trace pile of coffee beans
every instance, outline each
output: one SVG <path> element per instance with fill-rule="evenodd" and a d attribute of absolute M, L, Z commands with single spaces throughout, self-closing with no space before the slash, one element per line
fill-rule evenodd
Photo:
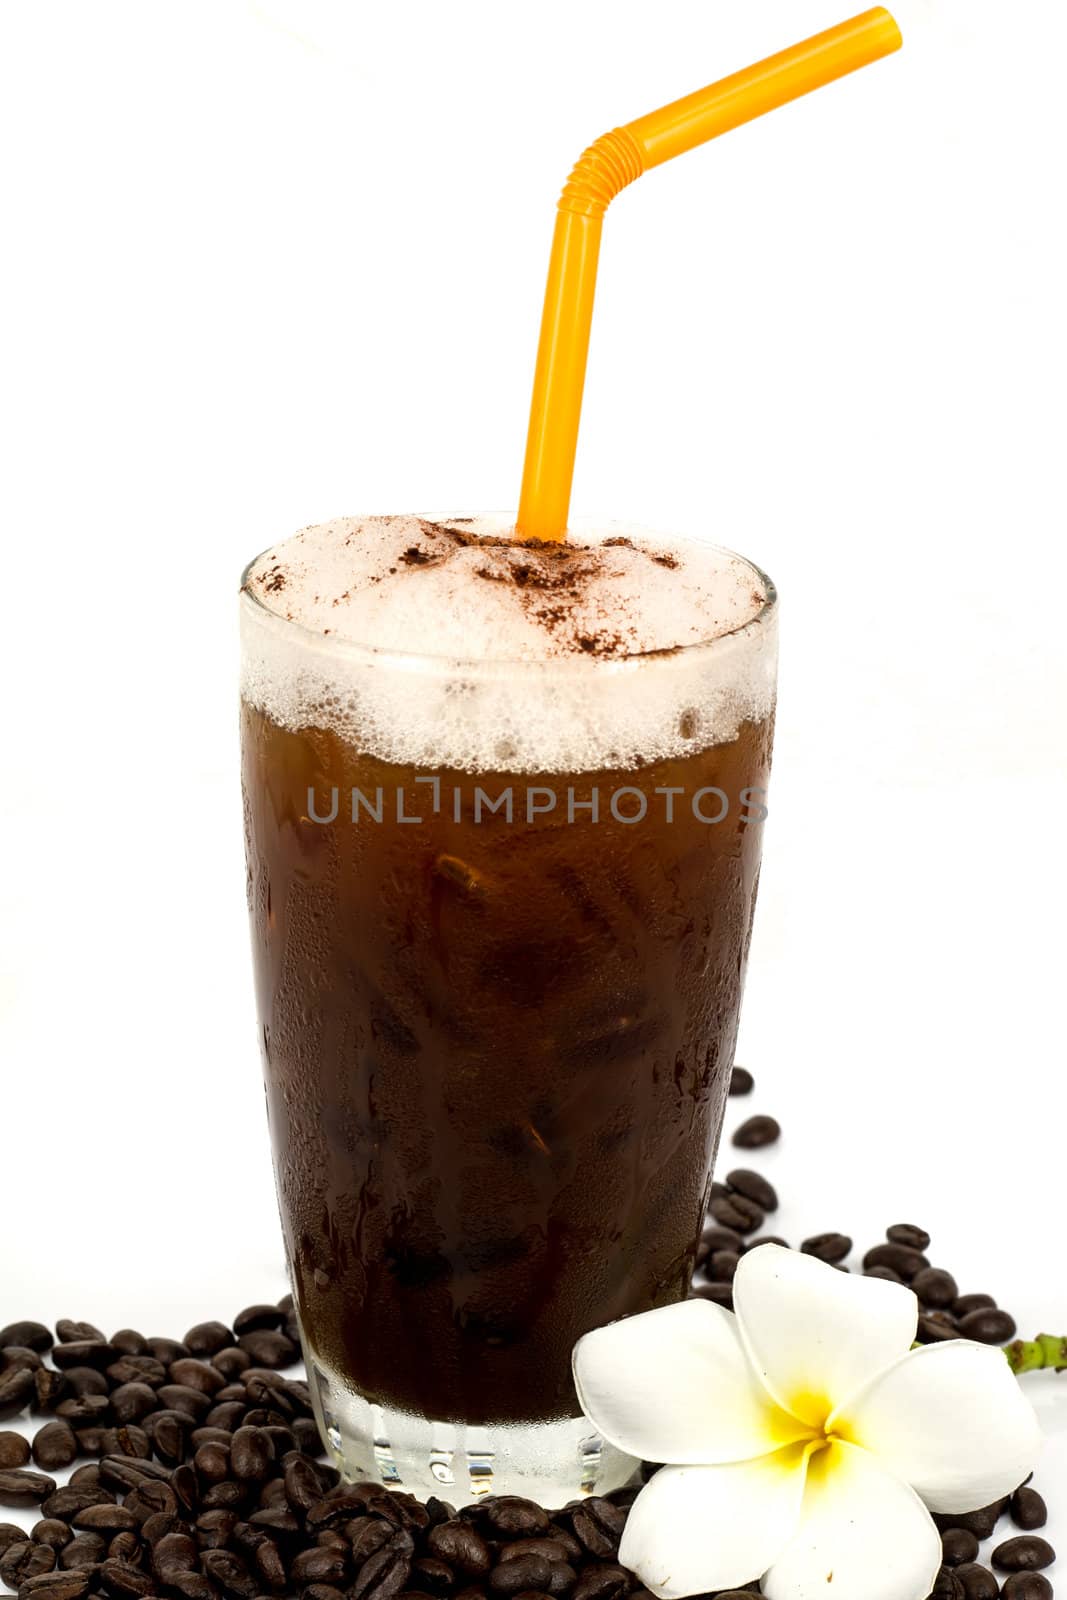
<path fill-rule="evenodd" d="M 201 1322 L 178 1341 L 124 1329 L 108 1337 L 92 1324 L 62 1319 L 54 1330 L 28 1320 L 0 1329 L 0 1424 L 28 1411 L 41 1422 L 32 1438 L 0 1426 L 0 1505 L 40 1513 L 31 1529 L 0 1520 L 0 1580 L 23 1600 L 259 1600 L 293 1594 L 318 1600 L 652 1600 L 637 1578 L 617 1562 L 620 1540 L 637 1487 L 572 1503 L 554 1512 L 515 1496 L 488 1496 L 462 1509 L 366 1483 L 346 1485 L 324 1457 L 306 1382 L 283 1371 L 299 1359 L 299 1336 L 291 1296 L 278 1303 L 249 1306 L 230 1323 Z M 1036 1531 L 1047 1521 L 1044 1500 L 1028 1483 L 994 1507 L 935 1519 L 942 1532 L 943 1562 L 930 1600 L 1052 1600 L 1045 1570 L 1056 1557 Z M 929 1235 L 911 1224 L 897 1224 L 862 1258 L 863 1273 L 911 1285 L 922 1305 L 918 1337 L 928 1342 L 961 1335 L 995 1344 L 1013 1338 L 1016 1324 L 988 1294 L 960 1294 L 953 1275 L 928 1261 Z M 738 1167 L 713 1185 L 693 1293 L 731 1307 L 733 1274 L 744 1251 L 783 1240 L 763 1230 L 779 1201 L 771 1182 L 754 1170 Z M 843 1233 L 825 1232 L 802 1241 L 800 1249 L 844 1270 L 853 1242 Z M 759 1115 L 740 1125 L 733 1143 L 750 1150 L 774 1142 L 781 1132 L 775 1119 Z M 990 1567 L 978 1563 L 979 1541 L 991 1537 L 1003 1513 L 1021 1530 L 994 1548 Z M 736 1067 L 730 1093 L 751 1093 L 752 1075 Z M 747 1600 L 760 1586 L 754 1582 L 717 1600 Z M 51 1475 L 73 1468 L 62 1488 Z"/>
<path fill-rule="evenodd" d="M 636 1488 L 574 1502 L 555 1513 L 516 1496 L 489 1496 L 459 1511 L 440 1499 L 423 1503 L 372 1483 L 348 1485 L 324 1461 L 306 1382 L 280 1373 L 296 1356 L 291 1299 L 277 1305 L 250 1307 L 232 1321 L 199 1324 L 180 1341 L 144 1337 L 130 1328 L 108 1338 L 89 1323 L 62 1322 L 55 1332 L 28 1320 L 0 1330 L 0 1387 L 6 1420 L 26 1408 L 43 1419 L 32 1439 L 0 1429 L 0 1505 L 39 1511 L 32 1529 L 0 1521 L 0 1579 L 23 1600 L 142 1600 L 156 1595 L 178 1600 L 246 1600 L 297 1593 L 307 1600 L 493 1600 L 566 1596 L 570 1600 L 652 1600 L 617 1560 L 619 1543 Z M 50 1475 L 88 1457 L 61 1488 Z"/>

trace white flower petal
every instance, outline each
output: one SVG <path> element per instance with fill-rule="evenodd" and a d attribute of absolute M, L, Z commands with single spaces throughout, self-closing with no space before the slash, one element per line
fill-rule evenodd
<path fill-rule="evenodd" d="M 911 1290 L 884 1280 L 843 1273 L 813 1257 L 768 1244 L 743 1255 L 734 1278 L 733 1298 L 743 1340 L 755 1369 L 779 1404 L 796 1416 L 821 1428 L 832 1408 L 909 1349 L 917 1328 L 917 1300 Z"/>
<path fill-rule="evenodd" d="M 977 1509 L 1014 1490 L 1032 1469 L 1040 1448 L 1041 1434 L 1036 1414 L 1000 1349 L 965 1341 L 948 1341 L 912 1350 L 843 1405 L 833 1430 L 877 1455 L 887 1469 L 910 1484 L 934 1512 L 951 1512 Z"/>
<path fill-rule="evenodd" d="M 577 1342 L 572 1363 L 581 1408 L 610 1443 L 638 1458 L 682 1464 L 717 1464 L 763 1455 L 804 1436 L 804 1427 L 778 1408 L 750 1369 L 733 1314 L 705 1300 L 692 1300 L 634 1316 L 591 1332 Z"/>
<path fill-rule="evenodd" d="M 795 1445 L 755 1460 L 716 1466 L 671 1466 L 660 1469 L 641 1492 L 630 1511 L 618 1555 L 621 1564 L 634 1570 L 648 1589 L 665 1600 L 735 1587 L 757 1579 L 784 1549 L 798 1528 L 809 1446 Z"/>
<path fill-rule="evenodd" d="M 911 1489 L 883 1469 L 872 1455 L 851 1445 L 837 1442 L 813 1455 L 809 1463 L 799 1531 L 762 1579 L 762 1589 L 769 1600 L 922 1600 L 929 1594 L 941 1561 L 941 1540 L 926 1508 Z"/>

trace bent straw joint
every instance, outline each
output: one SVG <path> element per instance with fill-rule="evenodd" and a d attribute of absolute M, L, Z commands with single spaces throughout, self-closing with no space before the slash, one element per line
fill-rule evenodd
<path fill-rule="evenodd" d="M 628 128 L 624 126 L 604 134 L 585 150 L 572 170 L 558 203 L 558 210 L 593 217 L 601 217 L 612 199 L 625 187 L 636 180 L 646 170 L 642 148 Z"/>
<path fill-rule="evenodd" d="M 519 537 L 558 540 L 565 537 L 585 375 L 603 216 L 613 197 L 648 169 L 899 49 L 902 41 L 896 22 L 885 8 L 877 7 L 782 52 L 606 134 L 589 146 L 576 164 L 560 196 L 542 318 L 516 532 Z"/>

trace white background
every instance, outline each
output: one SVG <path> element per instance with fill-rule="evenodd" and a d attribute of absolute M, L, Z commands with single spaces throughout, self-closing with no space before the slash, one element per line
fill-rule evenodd
<path fill-rule="evenodd" d="M 2 737 L 0 1317 L 69 1315 L 167 1333 L 283 1289 L 248 969 L 235 745 L 235 596 L 242 563 L 301 524 L 349 511 L 513 506 L 554 201 L 571 162 L 595 134 L 839 19 L 848 0 L 538 0 L 410 0 L 402 6 L 321 0 L 7 0 L 0 10 L 0 121 L 4 221 Z M 616 202 L 608 220 L 573 507 L 719 539 L 759 559 L 783 592 L 782 687 L 774 791 L 741 1048 L 786 1136 L 765 1165 L 790 1199 L 781 1224 L 792 1236 L 842 1226 L 864 1247 L 905 1217 L 934 1232 L 933 1258 L 1017 1312 L 1023 1332 L 1067 1331 L 1062 906 L 1067 885 L 1063 513 L 1063 9 L 1050 0 L 900 0 L 904 53 L 648 176 Z M 1033 1384 L 1054 1439 L 1037 1481 L 1059 1498 L 1059 1536 L 1067 1538 L 1067 1377 Z"/>

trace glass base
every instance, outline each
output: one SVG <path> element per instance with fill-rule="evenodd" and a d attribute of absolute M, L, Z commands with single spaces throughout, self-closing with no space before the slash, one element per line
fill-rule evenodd
<path fill-rule="evenodd" d="M 478 1425 L 438 1422 L 366 1401 L 330 1375 L 313 1359 L 308 1361 L 311 1395 L 320 1430 L 335 1464 L 346 1481 L 376 1481 L 424 1500 L 433 1495 L 460 1507 L 488 1494 L 518 1494 L 553 1509 L 583 1495 L 608 1493 L 629 1483 L 640 1464 L 602 1439 L 587 1418 L 580 1416 L 552 1422 Z"/>

